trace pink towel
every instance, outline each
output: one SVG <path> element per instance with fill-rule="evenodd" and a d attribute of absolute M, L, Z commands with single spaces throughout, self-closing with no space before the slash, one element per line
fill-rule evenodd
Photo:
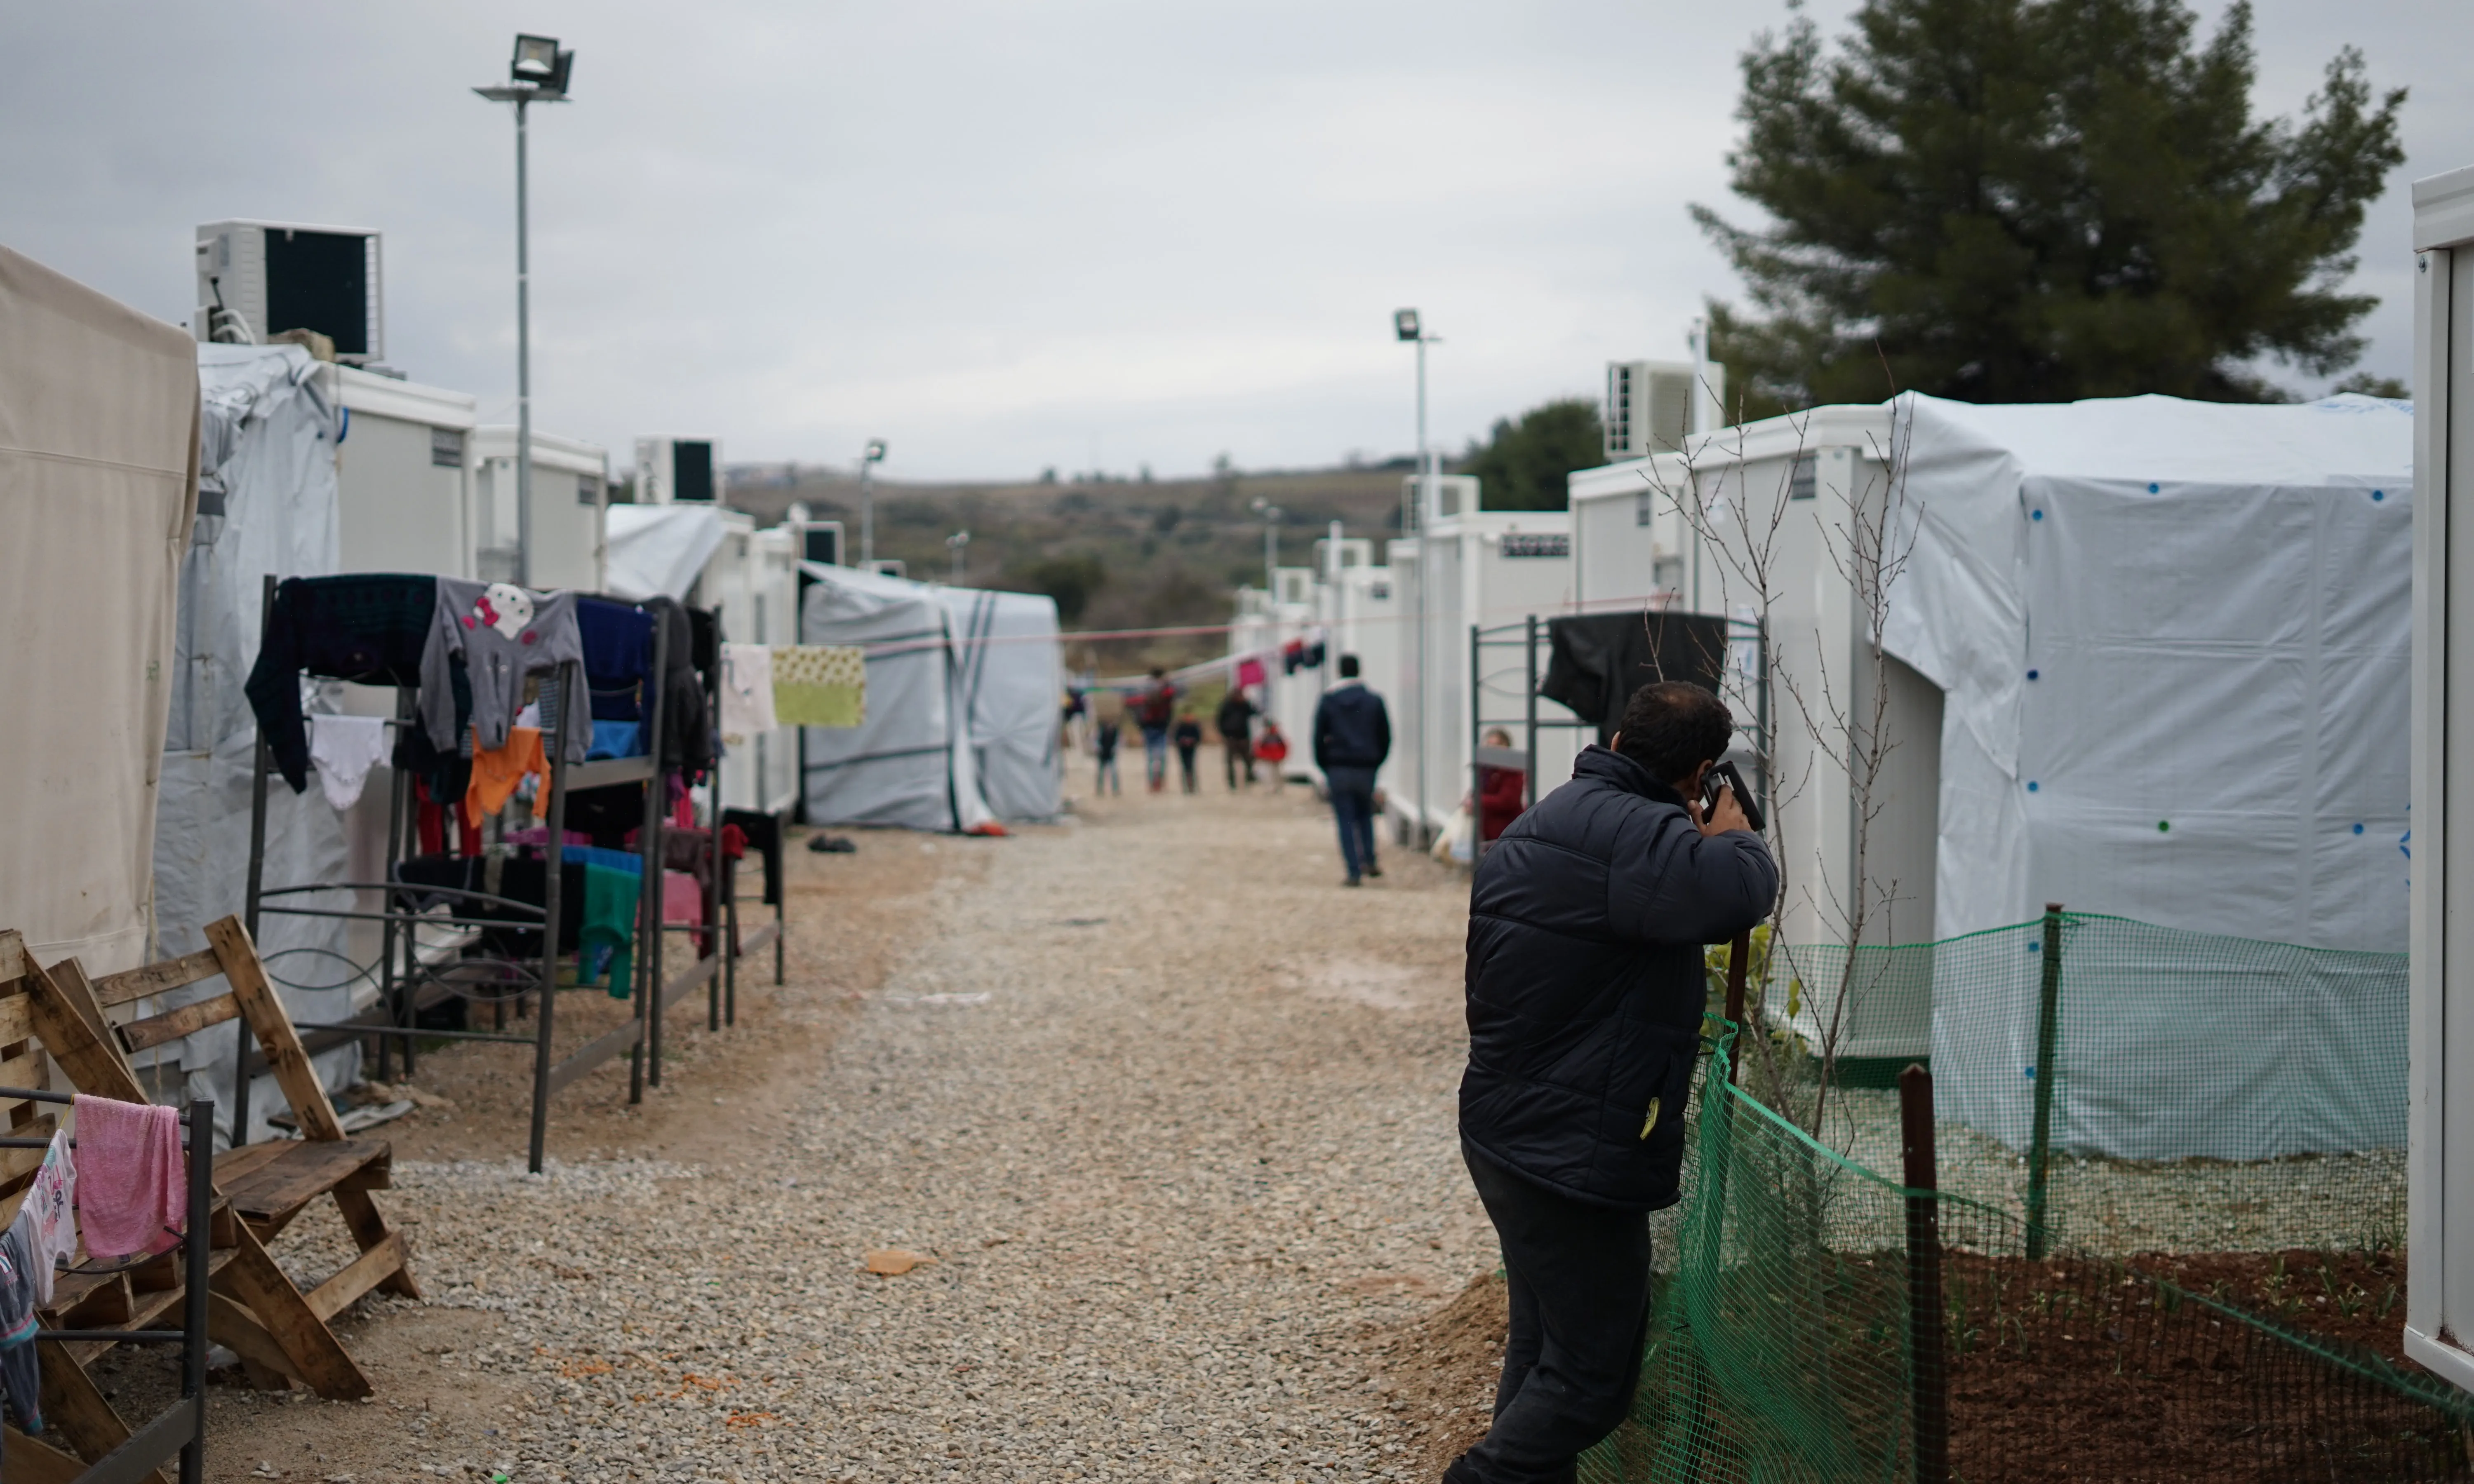
<path fill-rule="evenodd" d="M 178 1111 L 166 1106 L 124 1102 L 81 1094 L 74 1096 L 78 1208 L 86 1249 L 91 1256 L 109 1261 L 164 1252 L 178 1241 L 183 1222 L 183 1162 Z"/>
<path fill-rule="evenodd" d="M 667 870 L 664 874 L 664 920 L 666 923 L 701 925 L 703 917 L 703 890 L 691 874 Z"/>

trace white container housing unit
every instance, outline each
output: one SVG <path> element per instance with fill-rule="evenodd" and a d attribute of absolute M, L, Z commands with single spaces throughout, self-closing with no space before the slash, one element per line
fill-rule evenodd
<path fill-rule="evenodd" d="M 602 590 L 605 569 L 608 455 L 599 445 L 535 429 L 531 441 L 533 541 L 528 581 L 537 589 Z M 473 464 L 472 528 L 475 536 L 474 577 L 484 581 L 513 581 L 520 540 L 516 428 L 510 424 L 475 427 L 471 439 Z"/>
<path fill-rule="evenodd" d="M 2414 538 L 2412 742 L 2411 1070 L 2408 1243 L 2413 1254 L 2403 1343 L 2408 1356 L 2464 1389 L 2474 1385 L 2474 825 L 2457 830 L 2454 800 L 2474 790 L 2474 602 L 2453 602 L 2454 580 L 2462 570 L 2474 595 L 2474 518 L 2456 520 L 2459 496 L 2474 501 L 2474 165 L 2415 182 Z"/>
<path fill-rule="evenodd" d="M 472 395 L 341 366 L 333 371 L 346 421 L 337 453 L 342 572 L 421 572 L 470 579 L 475 571 L 475 543 L 470 494 L 476 399 Z"/>

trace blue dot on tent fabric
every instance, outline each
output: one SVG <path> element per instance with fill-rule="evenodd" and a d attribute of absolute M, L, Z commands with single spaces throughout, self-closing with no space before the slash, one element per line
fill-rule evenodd
<path fill-rule="evenodd" d="M 2384 491 L 2376 490 L 2371 492 L 2371 497 L 2374 502 L 2379 502 L 2384 500 Z"/>
<path fill-rule="evenodd" d="M 2148 491 L 2152 494 L 2161 492 L 2160 485 L 2156 483 L 2150 483 L 2147 487 Z"/>
<path fill-rule="evenodd" d="M 2026 679 L 2033 682 L 2039 678 L 2039 671 L 2032 668 L 2026 671 Z"/>
<path fill-rule="evenodd" d="M 2041 952 L 2041 941 L 2029 941 L 2026 945 L 2027 951 L 2032 954 Z"/>
<path fill-rule="evenodd" d="M 2023 1076 L 2028 1079 L 2033 1079 L 2035 1075 L 2035 1066 L 2029 1065 L 2023 1068 Z"/>
<path fill-rule="evenodd" d="M 2037 792 L 2039 789 L 2039 783 L 2035 780 L 2029 780 L 2026 785 L 2028 792 Z"/>
<path fill-rule="evenodd" d="M 2044 513 L 2040 508 L 2031 513 L 2031 520 L 2040 521 L 2044 518 Z"/>
<path fill-rule="evenodd" d="M 2358 836 L 2365 833 L 2365 825 L 2358 823 L 2352 826 L 2352 833 Z"/>

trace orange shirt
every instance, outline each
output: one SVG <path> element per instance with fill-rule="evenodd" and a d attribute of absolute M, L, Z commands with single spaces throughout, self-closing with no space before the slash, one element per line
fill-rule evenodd
<path fill-rule="evenodd" d="M 465 799 L 468 818 L 477 822 L 480 817 L 497 813 L 516 791 L 522 778 L 531 773 L 546 779 L 549 768 L 542 743 L 542 731 L 536 728 L 510 728 L 505 748 L 490 751 L 479 746 L 476 731 L 470 781 Z M 536 820 L 546 815 L 546 788 L 532 801 Z"/>

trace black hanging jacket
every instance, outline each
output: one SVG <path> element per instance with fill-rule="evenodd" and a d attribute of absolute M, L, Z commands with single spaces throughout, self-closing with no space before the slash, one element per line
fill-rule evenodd
<path fill-rule="evenodd" d="M 1465 969 L 1471 1056 L 1461 1087 L 1460 1128 L 1466 1140 L 1505 1168 L 1579 1201 L 1624 1209 L 1658 1209 L 1678 1200 L 1685 1110 L 1706 996 L 1703 945 L 1732 938 L 1768 914 L 1777 889 L 1777 870 L 1762 841 L 1745 830 L 1703 837 L 1676 793 L 1629 757 L 1591 746 L 1576 761 L 1573 778 L 1510 825 L 1482 859 L 1473 881 Z"/>

